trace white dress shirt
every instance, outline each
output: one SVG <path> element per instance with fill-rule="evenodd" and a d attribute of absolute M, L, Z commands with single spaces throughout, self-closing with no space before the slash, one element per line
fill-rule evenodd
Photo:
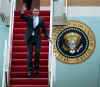
<path fill-rule="evenodd" d="M 37 16 L 35 17 L 34 15 L 33 20 L 34 18 L 33 24 L 34 26 L 32 27 L 36 28 L 38 26 L 39 22 L 39 17 Z"/>
<path fill-rule="evenodd" d="M 33 19 L 33 25 L 34 29 L 38 26 L 39 22 L 39 18 L 40 17 L 36 16 L 37 17 L 33 16 L 34 21 Z M 33 37 L 35 34 L 34 30 L 32 33 Z"/>

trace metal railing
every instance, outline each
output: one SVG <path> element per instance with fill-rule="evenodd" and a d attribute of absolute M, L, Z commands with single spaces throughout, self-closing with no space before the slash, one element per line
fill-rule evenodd
<path fill-rule="evenodd" d="M 13 29 L 14 15 L 14 10 L 15 8 L 16 0 L 11 0 L 11 4 L 10 13 L 10 21 L 9 34 L 8 41 L 5 41 L 5 47 L 4 54 L 4 58 L 3 71 L 2 83 L 2 87 L 8 87 L 9 85 L 9 75 L 11 64 L 11 58 L 12 50 L 11 52 L 12 48 L 12 43 L 13 35 L 12 37 L 13 33 Z"/>
<path fill-rule="evenodd" d="M 7 56 L 7 40 L 5 40 L 5 45 L 4 52 L 3 56 L 4 58 L 3 62 L 4 60 L 3 65 L 3 74 L 2 83 L 2 87 L 8 87 L 7 80 L 7 66 L 6 62 Z"/>
<path fill-rule="evenodd" d="M 69 0 L 66 0 L 66 5 L 65 10 L 66 18 L 68 15 L 68 10 Z"/>
<path fill-rule="evenodd" d="M 53 44 L 49 43 L 49 81 L 50 87 L 53 87 L 53 85 L 56 80 L 56 59 L 53 49 Z M 50 37 L 51 39 L 53 35 L 53 31 L 52 33 L 54 26 L 53 28 L 53 23 L 54 9 L 54 0 L 51 0 L 50 14 Z M 68 0 L 66 0 L 66 6 L 64 10 L 65 10 L 65 15 L 64 15 L 67 20 L 68 12 Z M 57 0 L 55 0 L 55 1 L 56 1 Z"/>
<path fill-rule="evenodd" d="M 48 63 L 49 71 L 49 87 L 53 87 L 53 81 L 54 83 L 56 76 L 55 78 L 56 74 L 55 76 L 56 68 L 56 58 L 54 57 L 53 48 L 53 43 L 49 43 L 49 65 Z M 54 13 L 53 0 L 51 0 L 50 13 L 50 37 L 52 40 L 53 32 L 53 13 L 54 15 L 53 11 Z"/>

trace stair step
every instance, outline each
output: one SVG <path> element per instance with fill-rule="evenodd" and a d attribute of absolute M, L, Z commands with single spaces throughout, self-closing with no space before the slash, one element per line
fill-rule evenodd
<path fill-rule="evenodd" d="M 8 87 L 48 87 L 48 85 L 11 85 Z"/>
<path fill-rule="evenodd" d="M 14 40 L 24 40 L 24 34 L 14 34 L 13 37 Z M 43 33 L 41 36 L 42 40 L 47 40 L 47 39 Z"/>
<path fill-rule="evenodd" d="M 28 57 L 28 53 L 26 52 L 12 52 L 12 58 L 21 59 L 26 59 Z M 48 53 L 46 52 L 40 52 L 40 59 L 48 59 Z M 35 55 L 35 52 L 33 52 L 33 59 Z"/>
<path fill-rule="evenodd" d="M 14 27 L 19 28 L 26 28 L 27 27 L 27 23 L 25 22 L 14 22 Z M 46 29 L 47 28 L 49 28 L 49 24 L 51 24 L 49 22 L 45 22 Z"/>
<path fill-rule="evenodd" d="M 28 78 L 28 74 L 27 76 L 28 72 L 11 72 L 10 74 L 11 78 Z M 40 72 L 37 74 L 34 73 L 32 74 L 33 78 L 48 78 L 48 72 Z"/>
<path fill-rule="evenodd" d="M 19 17 L 21 16 L 14 16 L 14 21 L 17 22 L 24 22 L 24 20 Z M 50 20 L 50 16 L 41 16 L 39 17 L 43 18 L 45 22 L 49 22 Z"/>
<path fill-rule="evenodd" d="M 12 60 L 11 64 L 14 65 L 19 65 L 17 66 L 23 65 L 27 65 L 28 63 L 28 59 L 12 59 Z M 43 65 L 47 65 L 48 67 L 48 59 L 40 59 L 40 63 L 38 64 Z M 34 59 L 32 60 L 33 62 L 34 65 Z"/>
<path fill-rule="evenodd" d="M 12 65 L 11 68 L 11 72 L 27 72 L 28 70 L 28 69 L 27 65 L 18 66 L 14 65 Z M 39 71 L 42 72 L 48 71 L 48 66 L 39 66 Z"/>
<path fill-rule="evenodd" d="M 14 28 L 14 33 L 19 34 L 25 34 L 26 30 L 26 28 Z M 40 33 L 43 33 L 42 29 L 40 29 Z M 49 32 L 49 27 L 47 30 L 48 34 Z"/>
<path fill-rule="evenodd" d="M 24 40 L 13 40 L 13 45 L 16 46 L 24 46 L 25 45 L 26 47 L 26 41 Z M 49 44 L 48 40 L 42 40 L 42 46 L 48 46 Z"/>
<path fill-rule="evenodd" d="M 48 85 L 48 78 L 10 78 L 10 84 L 15 85 L 13 84 L 22 85 L 24 84 L 25 85 Z"/>
<path fill-rule="evenodd" d="M 27 51 L 27 46 L 13 46 L 12 49 L 13 52 L 27 52 L 28 50 Z M 48 52 L 49 47 L 47 46 L 41 46 L 40 51 L 41 52 Z M 35 52 L 35 48 L 33 48 L 34 53 Z"/>
<path fill-rule="evenodd" d="M 46 12 L 46 10 L 44 11 L 45 10 L 39 12 L 40 17 L 41 16 L 50 16 L 50 11 L 47 10 Z M 24 13 L 25 15 L 28 14 L 32 14 L 32 11 L 25 11 Z M 15 11 L 15 16 L 16 16 L 20 15 L 20 11 Z"/>

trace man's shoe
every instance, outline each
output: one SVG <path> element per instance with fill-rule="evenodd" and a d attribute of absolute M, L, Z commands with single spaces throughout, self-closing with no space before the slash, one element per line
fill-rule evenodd
<path fill-rule="evenodd" d="M 31 77 L 32 77 L 32 72 L 28 72 L 28 76 Z"/>
<path fill-rule="evenodd" d="M 36 70 L 33 72 L 38 74 L 39 72 L 39 70 Z"/>

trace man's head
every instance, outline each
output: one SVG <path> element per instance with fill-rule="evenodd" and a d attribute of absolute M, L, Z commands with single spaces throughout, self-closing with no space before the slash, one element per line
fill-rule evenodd
<path fill-rule="evenodd" d="M 32 13 L 33 13 L 34 16 L 38 16 L 39 14 L 39 9 L 38 8 L 34 8 Z"/>

